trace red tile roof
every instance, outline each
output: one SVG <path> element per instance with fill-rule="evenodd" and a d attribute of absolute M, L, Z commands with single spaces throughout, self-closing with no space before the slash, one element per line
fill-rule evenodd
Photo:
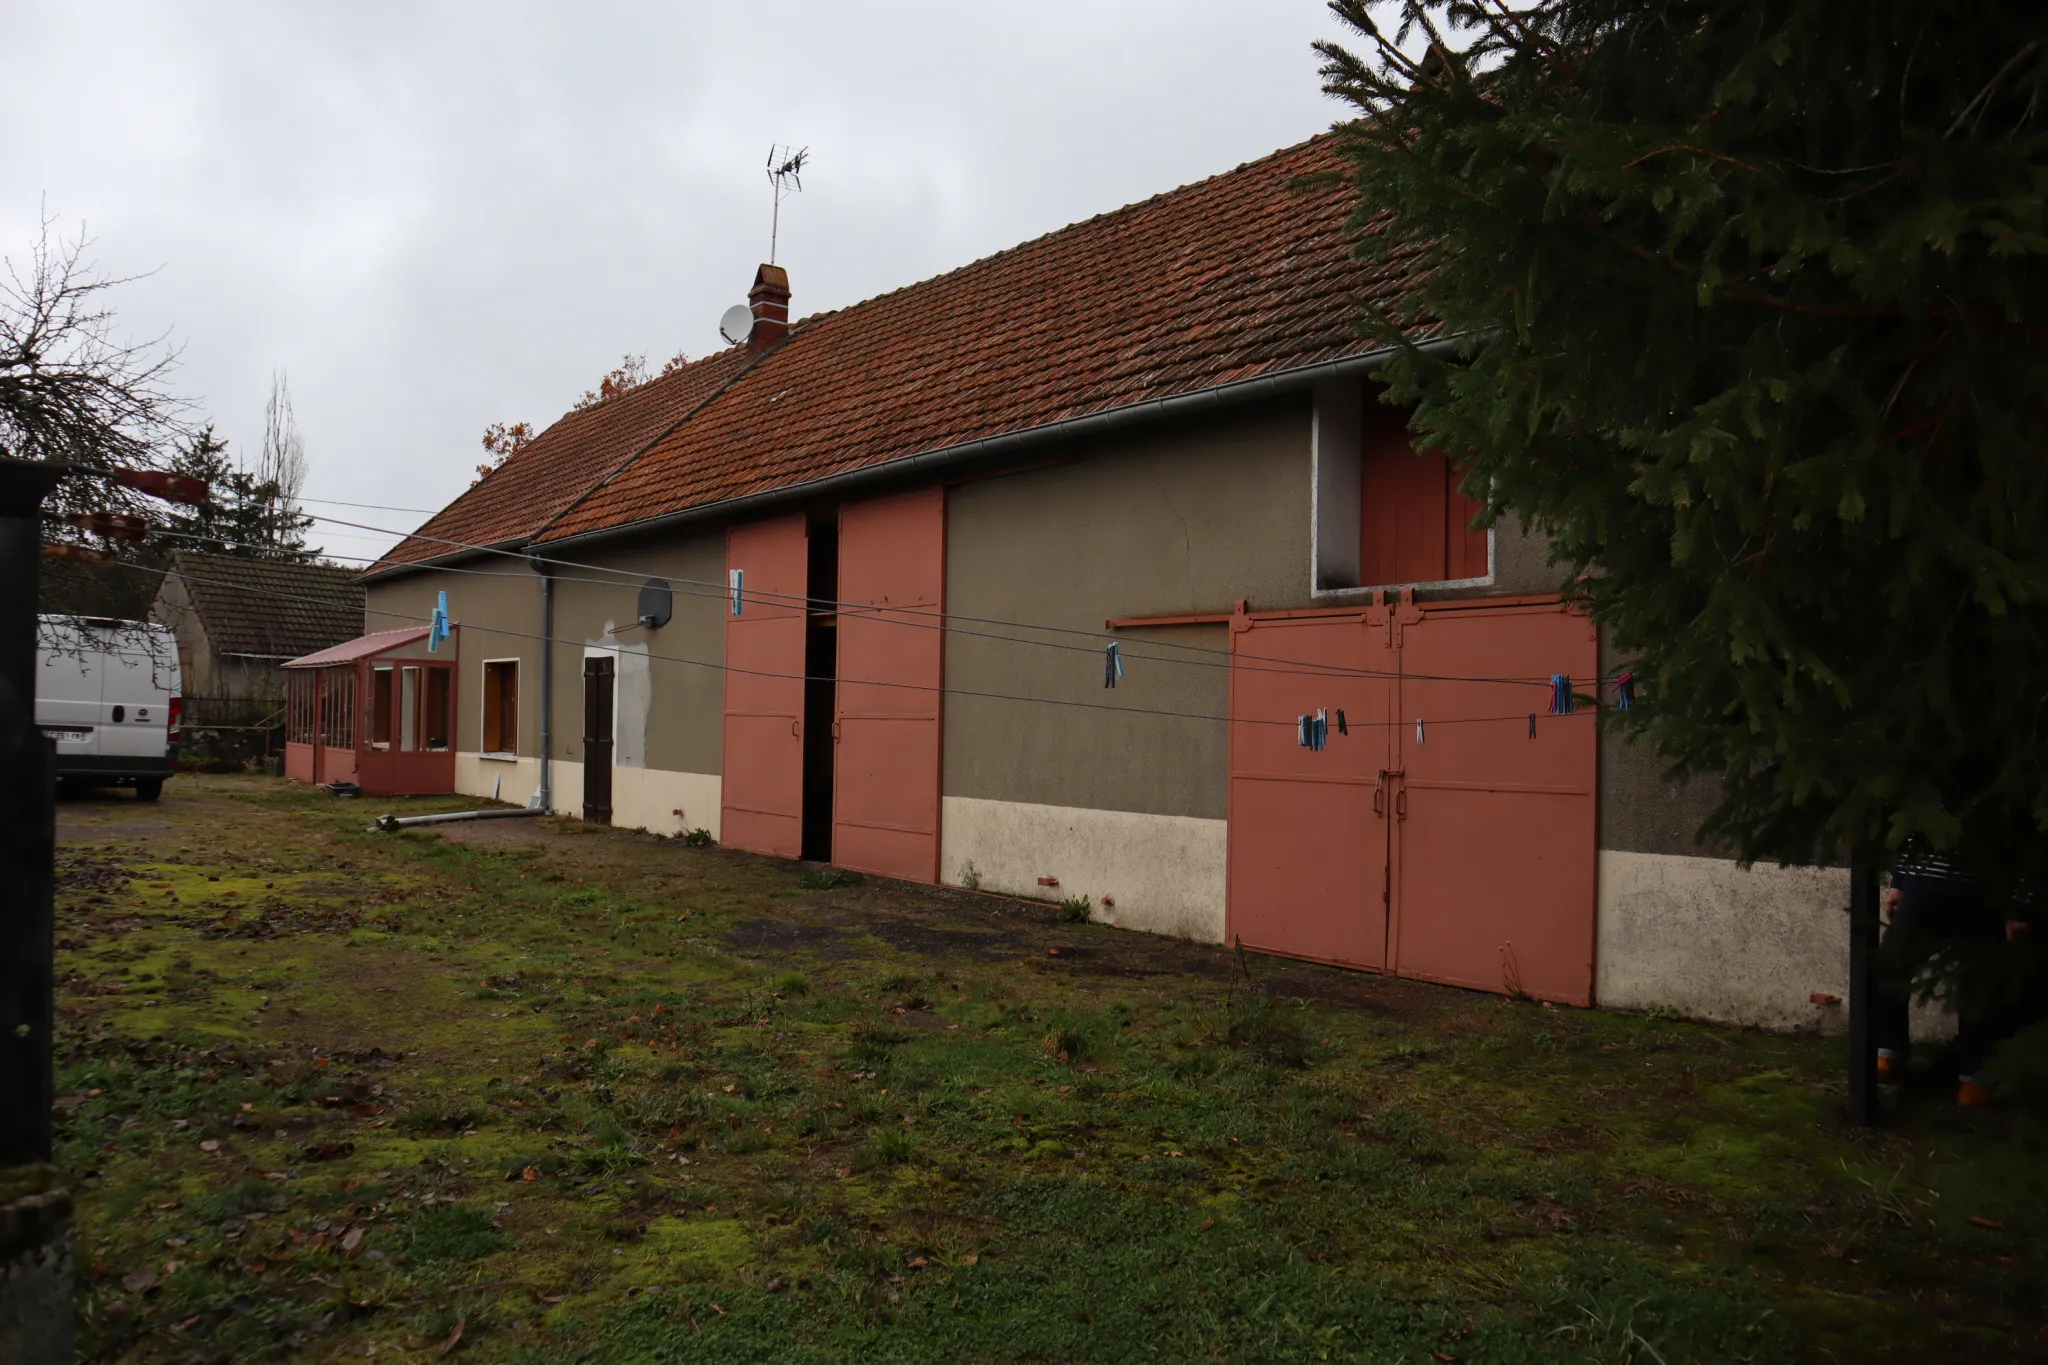
<path fill-rule="evenodd" d="M 605 530 L 745 495 L 786 488 L 897 458 L 1368 352 L 1353 323 L 1361 298 L 1396 304 L 1412 281 L 1410 260 L 1370 267 L 1354 258 L 1346 223 L 1354 198 L 1342 183 L 1298 190 L 1297 177 L 1345 170 L 1332 139 L 1325 135 L 1212 178 L 1077 224 L 921 283 L 798 323 L 780 347 L 757 355 L 734 347 L 660 382 L 704 397 L 692 403 L 663 399 L 663 414 L 698 409 L 684 421 L 619 423 L 613 436 L 609 408 L 653 398 L 639 389 L 587 413 L 572 414 L 421 530 L 477 543 L 525 534 L 540 542 Z M 408 541 L 391 558 L 440 553 Z M 574 440 L 556 435 L 580 420 Z"/>
<path fill-rule="evenodd" d="M 694 362 L 589 408 L 570 411 L 392 549 L 372 571 L 459 552 L 458 544 L 491 545 L 528 540 L 604 475 L 647 446 L 719 390 L 750 358 L 743 349 L 732 349 Z"/>

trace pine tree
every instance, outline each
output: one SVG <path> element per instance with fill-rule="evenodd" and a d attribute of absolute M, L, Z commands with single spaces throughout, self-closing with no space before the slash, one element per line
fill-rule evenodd
<path fill-rule="evenodd" d="M 1389 368 L 1390 399 L 1415 403 L 1415 429 L 1470 469 L 1465 490 L 1545 532 L 1561 570 L 1642 682 L 1637 706 L 1611 717 L 1682 772 L 1716 775 L 1725 795 L 1702 832 L 1750 859 L 1885 858 L 1912 835 L 1953 851 L 1998 886 L 2048 885 L 2048 202 L 2048 6 L 1982 1 L 1936 6 L 1902 0 L 1673 0 L 1405 1 L 1400 29 L 1383 33 L 1362 0 L 1333 0 L 1332 9 L 1367 46 L 1322 45 L 1326 89 L 1359 107 L 1340 135 L 1354 170 L 1361 252 L 1382 262 L 1418 255 L 1427 271 L 1406 316 L 1372 315 L 1365 325 L 1392 344 L 1419 321 L 1463 340 L 1456 358 L 1405 348 Z"/>
<path fill-rule="evenodd" d="M 257 558 L 305 559 L 311 556 L 304 545 L 304 532 L 312 521 L 283 502 L 272 485 L 240 466 L 209 424 L 179 445 L 168 466 L 174 471 L 204 480 L 211 488 L 210 500 L 202 506 L 169 509 L 159 517 L 171 535 L 158 537 L 165 551 L 182 550 Z"/>

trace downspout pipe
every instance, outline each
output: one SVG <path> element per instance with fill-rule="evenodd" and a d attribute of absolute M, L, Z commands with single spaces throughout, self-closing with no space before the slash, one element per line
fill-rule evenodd
<path fill-rule="evenodd" d="M 540 748 L 538 785 L 528 807 L 545 813 L 553 808 L 551 771 L 553 695 L 553 602 L 555 582 L 552 563 L 542 557 L 533 555 L 531 562 L 540 577 L 541 611 Z"/>
<path fill-rule="evenodd" d="M 545 550 L 561 553 L 601 541 L 704 522 L 752 518 L 787 504 L 843 497 L 876 485 L 928 479 L 1015 457 L 1050 443 L 1088 438 L 1138 424 L 1200 414 L 1218 408 L 1311 389 L 1318 384 L 1363 377 L 1383 368 L 1399 352 L 1389 348 L 1157 399 L 1153 399 L 1007 433 L 895 458 L 811 481 L 720 501 L 546 542 Z M 1419 343 L 1418 350 L 1433 357 L 1451 357 L 1471 344 L 1466 337 L 1448 337 Z"/>

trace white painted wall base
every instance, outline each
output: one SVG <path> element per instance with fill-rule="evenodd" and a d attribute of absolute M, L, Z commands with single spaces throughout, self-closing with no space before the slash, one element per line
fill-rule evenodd
<path fill-rule="evenodd" d="M 1599 855 L 1598 929 L 1596 999 L 1600 1005 L 1624 1008 L 1670 1007 L 1690 1017 L 1774 1028 L 1843 1032 L 1847 1023 L 1847 1005 L 1815 1006 L 1810 997 L 1819 992 L 1847 1001 L 1849 876 L 1845 869 L 1756 866 L 1746 871 L 1732 860 L 1603 850 Z M 1914 1003 L 1910 1025 L 1916 1039 L 1952 1037 L 1955 1017 L 1940 1005 Z"/>
<path fill-rule="evenodd" d="M 977 880 L 981 889 L 1044 899 L 1089 895 L 1099 920 L 1122 927 L 1215 942 L 1224 941 L 1227 832 L 1226 821 L 948 796 L 943 801 L 941 880 L 955 886 Z M 1038 877 L 1058 877 L 1058 888 L 1039 886 Z"/>
<path fill-rule="evenodd" d="M 720 776 L 615 765 L 612 776 L 612 825 L 674 837 L 695 828 L 707 828 L 715 839 L 719 838 L 722 785 Z M 552 810 L 558 814 L 581 818 L 583 796 L 583 763 L 557 759 L 552 765 Z"/>
<path fill-rule="evenodd" d="M 458 793 L 491 799 L 496 788 L 496 800 L 523 806 L 529 802 L 538 785 L 539 763 L 537 758 L 498 758 L 458 751 L 456 755 L 455 788 Z"/>
<path fill-rule="evenodd" d="M 663 835 L 678 835 L 697 828 L 708 829 L 715 840 L 719 837 L 723 779 L 718 775 L 621 766 L 613 768 L 613 825 L 624 828 L 636 828 Z M 581 775 L 579 764 L 574 798 L 580 805 Z"/>
<path fill-rule="evenodd" d="M 1848 975 L 1847 872 L 1843 869 L 1756 867 L 1746 870 L 1726 859 L 1602 850 L 1599 854 L 1596 1000 L 1602 1005 L 1629 1008 L 1671 1007 L 1690 1017 L 1779 1028 L 1817 1028 L 1834 1032 L 1846 1027 L 1846 1006 L 1815 1006 L 1809 997 L 1818 992 L 1846 1000 Z"/>

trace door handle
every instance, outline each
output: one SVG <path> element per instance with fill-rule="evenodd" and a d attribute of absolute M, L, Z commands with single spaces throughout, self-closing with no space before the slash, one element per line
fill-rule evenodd
<path fill-rule="evenodd" d="M 1376 816 L 1383 816 L 1385 811 L 1385 789 L 1383 784 L 1376 787 L 1373 795 L 1372 806 L 1373 812 Z"/>
<path fill-rule="evenodd" d="M 792 738 L 801 738 L 800 731 L 801 720 L 792 718 Z"/>
<path fill-rule="evenodd" d="M 831 732 L 832 738 L 835 743 L 839 743 L 841 736 L 841 721 L 835 718 L 832 723 Z"/>
<path fill-rule="evenodd" d="M 1407 816 L 1407 791 L 1405 787 L 1396 793 L 1395 810 L 1397 818 L 1405 820 Z"/>

